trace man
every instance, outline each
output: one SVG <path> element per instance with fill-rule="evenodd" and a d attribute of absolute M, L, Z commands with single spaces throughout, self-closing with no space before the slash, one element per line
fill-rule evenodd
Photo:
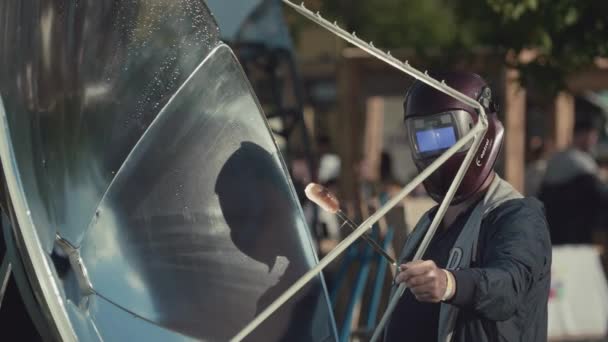
<path fill-rule="evenodd" d="M 549 160 L 539 196 L 547 210 L 547 216 L 551 232 L 551 237 L 554 244 L 591 244 L 593 231 L 605 225 L 605 213 L 608 206 L 608 187 L 598 179 L 598 166 L 590 153 L 598 142 L 599 109 L 579 98 L 575 103 L 576 115 L 573 140 L 570 148 L 556 154 Z"/>
<path fill-rule="evenodd" d="M 468 73 L 452 73 L 442 76 L 449 85 L 483 104 L 488 114 L 489 128 L 444 218 L 421 261 L 411 261 L 436 212 L 435 207 L 424 215 L 406 242 L 401 254 L 399 271 L 395 279 L 395 286 L 403 282 L 409 287 L 398 303 L 385 332 L 385 341 L 543 341 L 547 339 L 547 304 L 550 284 L 551 244 L 542 206 L 538 200 L 523 197 L 495 174 L 493 168 L 503 140 L 503 128 L 497 116 L 490 89 L 480 76 Z M 412 146 L 413 158 L 418 169 L 422 170 L 472 128 L 478 117 L 476 110 L 418 81 L 409 88 L 404 105 L 406 125 Z M 445 195 L 470 145 L 469 144 L 446 162 L 423 184 L 432 198 L 439 202 Z"/>

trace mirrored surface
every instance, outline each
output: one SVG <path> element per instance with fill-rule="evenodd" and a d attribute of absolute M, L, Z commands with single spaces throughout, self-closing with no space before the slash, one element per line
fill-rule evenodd
<path fill-rule="evenodd" d="M 101 296 L 150 321 L 197 338 L 213 340 L 226 340 L 233 336 L 316 262 L 302 213 L 285 169 L 254 97 L 234 56 L 228 47 L 222 45 L 208 59 L 168 104 L 130 156 L 112 184 L 82 245 L 83 259 L 95 291 Z M 250 341 L 321 341 L 332 338 L 332 319 L 320 277 L 254 332 Z"/>
<path fill-rule="evenodd" d="M 308 231 L 292 185 L 259 106 L 240 67 L 229 48 L 220 43 L 217 25 L 202 0 L 84 0 L 78 1 L 8 0 L 0 2 L 0 95 L 2 99 L 3 166 L 11 165 L 11 196 L 19 193 L 18 219 L 12 218 L 18 255 L 23 261 L 21 272 L 28 275 L 19 291 L 34 302 L 51 327 L 56 323 L 62 337 L 74 335 L 80 340 L 226 340 L 233 336 L 316 262 Z M 335 331 L 323 279 L 319 277 L 250 336 L 250 341 L 314 341 L 335 340 Z"/>
<path fill-rule="evenodd" d="M 204 2 L 197 0 L 93 0 L 71 1 L 39 0 L 2 0 L 0 4 L 0 93 L 3 99 L 21 178 L 36 228 L 46 250 L 50 252 L 56 233 L 77 246 L 108 186 L 128 154 L 158 113 L 195 68 L 218 43 L 219 31 Z"/>

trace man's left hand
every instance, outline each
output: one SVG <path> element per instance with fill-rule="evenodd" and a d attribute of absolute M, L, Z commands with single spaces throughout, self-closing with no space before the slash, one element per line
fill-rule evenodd
<path fill-rule="evenodd" d="M 446 291 L 447 285 L 447 274 L 431 260 L 419 260 L 403 264 L 399 267 L 400 271 L 395 279 L 396 283 L 405 283 L 414 295 L 418 301 L 436 303 L 441 301 Z"/>

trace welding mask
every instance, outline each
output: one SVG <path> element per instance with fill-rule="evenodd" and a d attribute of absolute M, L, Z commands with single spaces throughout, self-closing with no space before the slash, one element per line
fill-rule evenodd
<path fill-rule="evenodd" d="M 407 92 L 404 105 L 405 123 L 411 147 L 412 157 L 419 171 L 429 166 L 435 159 L 468 133 L 478 121 L 479 114 L 476 109 L 419 81 L 415 81 Z M 504 129 L 497 117 L 497 110 L 492 97 L 491 91 L 486 82 L 476 74 L 460 72 L 441 75 L 436 75 L 452 87 L 470 97 L 478 100 L 484 107 L 488 116 L 489 125 L 481 144 L 454 197 L 451 204 L 458 204 L 470 198 L 478 192 L 491 173 L 502 145 Z M 472 139 L 422 183 L 430 196 L 438 202 L 442 200 L 446 193 L 472 144 Z"/>

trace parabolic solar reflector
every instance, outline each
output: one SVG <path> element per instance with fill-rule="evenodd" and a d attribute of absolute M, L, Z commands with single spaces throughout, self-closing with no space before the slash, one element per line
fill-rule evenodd
<path fill-rule="evenodd" d="M 220 41 L 218 28 L 203 0 L 96 0 L 66 1 L 44 0 L 8 0 L 0 2 L 0 149 L 5 190 L 2 232 L 19 289 L 41 335 L 50 340 L 113 341 L 144 340 L 149 341 L 226 340 L 233 336 L 316 262 L 309 232 L 287 172 L 253 92 L 231 49 Z M 335 341 L 335 327 L 321 276 L 247 338 L 252 341 Z"/>

